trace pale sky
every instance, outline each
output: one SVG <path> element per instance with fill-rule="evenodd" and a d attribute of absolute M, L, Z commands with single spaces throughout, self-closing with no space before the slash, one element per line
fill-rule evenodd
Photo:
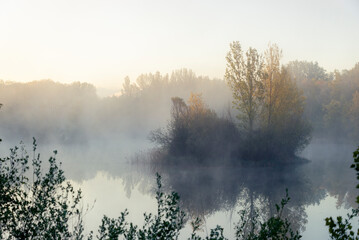
<path fill-rule="evenodd" d="M 120 88 L 126 74 L 134 81 L 139 74 L 153 72 L 169 73 L 173 70 L 181 68 L 189 68 L 199 75 L 206 75 L 210 77 L 223 78 L 225 67 L 225 56 L 229 49 L 229 43 L 238 39 L 246 50 L 250 46 L 263 51 L 269 42 L 277 43 L 283 51 L 283 63 L 296 59 L 301 60 L 316 61 L 327 70 L 341 69 L 351 69 L 359 59 L 359 0 L 305 0 L 297 1 L 291 0 L 263 1 L 163 0 L 124 1 L 117 0 L 0 0 L 0 79 L 7 81 L 28 81 L 46 79 L 67 83 L 75 81 L 88 82 L 100 87 L 113 88 Z"/>

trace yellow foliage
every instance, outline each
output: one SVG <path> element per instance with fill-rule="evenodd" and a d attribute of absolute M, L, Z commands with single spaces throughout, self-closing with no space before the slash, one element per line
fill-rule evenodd
<path fill-rule="evenodd" d="M 188 100 L 188 105 L 190 113 L 191 114 L 205 114 L 208 110 L 205 105 L 202 96 L 202 94 L 198 93 L 199 94 L 193 93 L 191 91 L 191 94 Z"/>

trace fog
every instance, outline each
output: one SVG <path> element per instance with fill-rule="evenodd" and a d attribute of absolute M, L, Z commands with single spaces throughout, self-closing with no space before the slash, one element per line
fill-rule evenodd
<path fill-rule="evenodd" d="M 42 80 L 24 83 L 0 82 L 0 101 L 3 105 L 0 111 L 1 156 L 6 156 L 9 148 L 22 141 L 31 155 L 32 137 L 36 138 L 39 146 L 37 151 L 41 153 L 44 161 L 52 154 L 52 150 L 58 150 L 57 158 L 61 161 L 67 177 L 79 187 L 88 188 L 90 196 L 95 195 L 92 188 L 86 185 L 90 181 L 103 181 L 105 185 L 109 178 L 120 179 L 124 194 L 130 199 L 133 191 L 142 196 L 135 200 L 141 202 L 144 196 L 154 196 L 154 176 L 157 171 L 163 176 L 165 189 L 178 192 L 181 197 L 181 207 L 192 217 L 199 216 L 206 219 L 224 212 L 231 212 L 231 216 L 241 208 L 257 208 L 261 213 L 261 219 L 267 219 L 275 212 L 274 204 L 279 202 L 284 196 L 287 187 L 292 200 L 285 214 L 292 221 L 294 229 L 305 232 L 309 214 L 306 210 L 308 206 L 318 206 L 329 197 L 335 198 L 335 207 L 351 208 L 355 206 L 355 199 L 358 194 L 354 184 L 355 175 L 349 167 L 359 134 L 358 118 L 359 63 L 352 69 L 341 72 L 328 73 L 316 63 L 295 61 L 288 65 L 292 77 L 305 97 L 304 115 L 312 127 L 312 138 L 308 146 L 298 155 L 303 161 L 292 165 L 251 167 L 238 165 L 230 166 L 211 165 L 192 165 L 190 160 L 179 166 L 160 164 L 154 160 L 159 146 L 149 140 L 150 133 L 157 129 L 165 129 L 171 121 L 171 97 L 178 97 L 187 101 L 192 93 L 201 94 L 206 107 L 214 111 L 218 117 L 228 119 L 237 125 L 236 118 L 237 110 L 232 107 L 232 92 L 224 80 L 198 76 L 190 70 L 184 69 L 174 71 L 170 74 L 152 73 L 140 75 L 135 81 L 126 78 L 121 91 L 111 96 L 99 97 L 94 86 L 90 84 L 77 82 L 70 84 L 59 83 L 51 80 Z M 97 226 L 101 216 L 96 214 L 92 220 L 88 220 L 90 226 Z M 97 214 L 98 208 L 103 208 L 101 201 L 96 203 L 93 211 Z M 105 174 L 107 180 L 98 180 L 101 174 Z M 95 200 L 85 197 L 86 202 Z M 120 205 L 121 210 L 127 207 Z"/>
<path fill-rule="evenodd" d="M 75 159 L 88 159 L 83 162 L 127 162 L 136 154 L 152 149 L 156 145 L 149 140 L 149 134 L 156 129 L 165 129 L 171 119 L 171 97 L 179 97 L 187 101 L 192 93 L 201 95 L 206 108 L 213 110 L 220 117 L 230 119 L 237 125 L 236 116 L 239 112 L 233 107 L 231 90 L 223 79 L 211 79 L 205 76 L 197 76 L 193 71 L 186 69 L 180 69 L 168 74 L 154 73 L 142 74 L 135 80 L 125 79 L 121 91 L 111 96 L 99 97 L 94 86 L 90 84 L 77 82 L 70 84 L 65 84 L 49 80 L 42 80 L 25 83 L 6 82 L 0 81 L 0 101 L 3 105 L 0 111 L 1 122 L 0 127 L 0 133 L 3 141 L 1 148 L 6 149 L 23 141 L 27 146 L 31 145 L 33 136 L 37 141 L 40 147 L 58 149 L 60 153 L 69 156 L 76 154 Z M 305 97 L 304 115 L 312 127 L 312 142 L 341 143 L 352 143 L 358 140 L 359 133 L 358 118 L 359 64 L 349 70 L 329 73 L 317 63 L 302 61 L 294 61 L 287 65 L 292 77 Z"/>
<path fill-rule="evenodd" d="M 120 96 L 98 97 L 94 86 L 86 83 L 75 82 L 71 84 L 64 84 L 48 80 L 44 80 L 27 83 L 9 83 L 0 82 L 0 101 L 3 105 L 1 112 L 1 134 L 3 139 L 7 141 L 31 141 L 32 137 L 36 138 L 40 144 L 45 143 L 57 143 L 67 145 L 82 145 L 91 142 L 97 142 L 109 144 L 117 144 L 117 142 L 142 140 L 146 141 L 148 135 L 151 130 L 165 126 L 170 117 L 171 97 L 178 96 L 187 99 L 192 91 L 202 93 L 206 103 L 220 114 L 224 114 L 231 109 L 231 94 L 223 81 L 210 79 L 206 77 L 197 77 L 192 71 L 183 69 L 173 72 L 171 76 L 158 73 L 142 75 L 138 77 L 137 81 L 132 82 L 130 89 L 124 87 Z"/>
<path fill-rule="evenodd" d="M 40 144 L 81 145 L 92 144 L 104 147 L 125 145 L 126 150 L 132 142 L 145 144 L 149 143 L 148 136 L 152 130 L 165 127 L 170 119 L 172 97 L 180 97 L 186 101 L 192 93 L 202 94 L 204 102 L 208 108 L 213 110 L 221 117 L 231 117 L 236 122 L 237 110 L 232 107 L 232 95 L 230 89 L 223 79 L 212 79 L 202 76 L 197 76 L 190 70 L 183 69 L 174 71 L 170 74 L 152 73 L 141 75 L 135 80 L 126 79 L 121 92 L 112 96 L 100 97 L 96 94 L 96 88 L 91 84 L 76 82 L 69 84 L 64 84 L 49 80 L 42 80 L 26 83 L 0 82 L 0 101 L 3 105 L 0 112 L 1 119 L 0 132 L 4 141 L 13 144 L 21 140 L 28 143 L 35 137 Z M 351 142 L 359 138 L 358 116 L 359 64 L 352 69 L 341 72 L 328 73 L 316 63 L 295 61 L 288 64 L 293 78 L 305 97 L 304 115 L 312 127 L 312 138 Z"/>

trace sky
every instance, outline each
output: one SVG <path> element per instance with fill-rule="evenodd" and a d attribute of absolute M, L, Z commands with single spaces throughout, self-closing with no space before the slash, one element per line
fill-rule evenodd
<path fill-rule="evenodd" d="M 197 75 L 204 75 L 213 78 L 223 78 L 226 66 L 225 57 L 232 41 L 239 41 L 245 49 L 252 46 L 262 53 L 267 47 L 269 42 L 277 44 L 283 51 L 282 63 L 294 60 L 316 61 L 328 71 L 350 69 L 359 61 L 359 0 L 353 0 L 275 0 L 271 1 L 263 0 L 240 1 L 228 0 L 217 1 L 211 0 L 128 0 L 0 0 L 0 80 L 23 82 L 45 79 L 51 79 L 58 82 L 69 83 L 76 81 L 91 83 L 100 88 L 117 89 L 121 88 L 125 76 L 129 76 L 134 82 L 139 74 L 153 72 L 170 73 L 174 70 L 182 68 L 192 69 Z"/>

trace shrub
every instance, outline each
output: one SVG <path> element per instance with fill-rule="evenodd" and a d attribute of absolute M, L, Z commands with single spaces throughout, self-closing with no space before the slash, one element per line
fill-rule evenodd
<path fill-rule="evenodd" d="M 352 209 L 351 213 L 347 214 L 347 218 L 343 218 L 342 216 L 338 216 L 335 221 L 332 217 L 327 217 L 325 220 L 331 239 L 344 240 L 344 239 L 355 240 L 353 239 L 358 240 L 359 238 L 359 227 L 355 232 L 352 227 L 351 220 L 359 217 L 359 206 L 355 209 Z M 351 165 L 351 168 L 354 168 L 356 172 L 357 178 L 359 181 L 359 146 L 356 151 L 353 152 L 354 164 Z M 359 196 L 357 196 L 357 201 L 355 201 L 359 204 Z M 359 188 L 359 184 L 358 183 L 357 188 Z"/>
<path fill-rule="evenodd" d="M 235 151 L 239 143 L 239 136 L 238 131 L 233 122 L 228 119 L 218 117 L 215 112 L 207 108 L 202 100 L 201 95 L 192 93 L 187 105 L 181 98 L 176 97 L 172 99 L 172 106 L 171 119 L 166 130 L 161 129 L 151 132 L 150 139 L 160 145 L 161 148 L 171 156 L 176 157 L 189 157 L 186 159 L 194 158 L 199 162 L 204 162 L 204 160 L 219 158 L 228 157 Z"/>
<path fill-rule="evenodd" d="M 30 169 L 29 165 L 30 159 L 23 146 L 19 149 L 18 147 L 11 149 L 10 157 L 0 158 L 0 237 L 3 239 L 67 239 L 71 238 L 78 239 L 83 239 L 82 210 L 78 207 L 81 199 L 81 190 L 75 191 L 71 184 L 67 182 L 63 172 L 56 160 L 56 150 L 53 156 L 49 158 L 49 170 L 43 175 L 42 162 L 40 159 L 40 154 L 36 155 L 36 142 L 34 138 L 33 145 L 33 150 L 34 156 L 31 162 L 32 178 L 27 177 Z M 76 223 L 70 226 L 69 221 L 72 220 Z"/>

